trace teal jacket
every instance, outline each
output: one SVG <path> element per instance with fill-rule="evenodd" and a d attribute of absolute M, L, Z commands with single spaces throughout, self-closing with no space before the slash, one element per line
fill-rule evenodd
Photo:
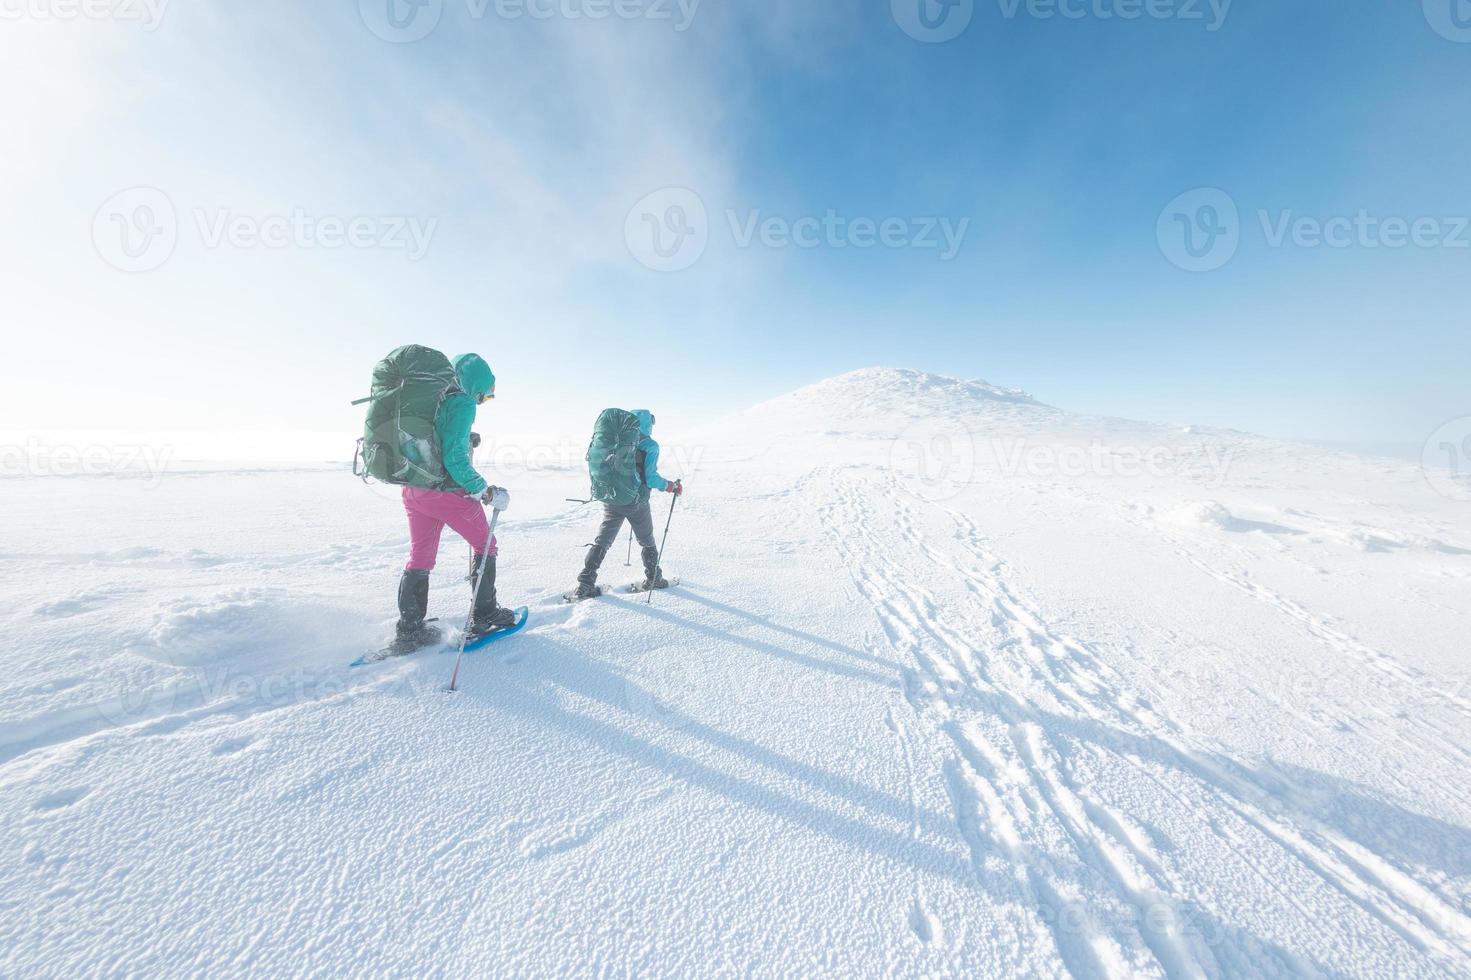
<path fill-rule="evenodd" d="M 471 458 L 470 436 L 480 397 L 494 391 L 495 377 L 489 366 L 481 357 L 473 353 L 457 356 L 453 362 L 460 389 L 445 397 L 436 412 L 435 425 L 441 448 L 442 461 L 450 481 L 445 490 L 462 490 L 473 496 L 482 494 L 489 484 L 474 468 Z"/>
<path fill-rule="evenodd" d="M 637 449 L 643 481 L 639 496 L 639 503 L 646 502 L 650 496 L 650 490 L 666 490 L 669 482 L 657 472 L 660 446 L 651 436 L 655 419 L 650 411 L 642 409 L 630 411 L 639 421 L 641 437 Z"/>

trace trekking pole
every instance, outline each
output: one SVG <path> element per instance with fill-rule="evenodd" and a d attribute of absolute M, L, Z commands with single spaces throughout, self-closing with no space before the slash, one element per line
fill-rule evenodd
<path fill-rule="evenodd" d="M 495 529 L 500 514 L 500 510 L 493 510 L 493 515 L 489 527 L 484 554 L 479 573 L 472 588 L 472 599 L 461 638 L 452 677 L 447 692 L 457 692 L 457 679 L 470 628 L 473 621 L 475 606 L 478 599 L 481 585 L 485 578 L 486 568 L 493 545 Z"/>
<path fill-rule="evenodd" d="M 666 525 L 660 545 L 652 584 L 658 581 L 662 562 L 662 554 L 666 543 L 673 514 L 679 495 L 672 495 L 670 512 L 666 521 Z M 655 589 L 649 588 L 646 604 L 651 604 L 652 596 Z"/>
<path fill-rule="evenodd" d="M 631 553 L 633 538 L 633 530 L 630 522 L 628 541 L 628 552 L 625 563 L 625 567 L 631 567 Z"/>

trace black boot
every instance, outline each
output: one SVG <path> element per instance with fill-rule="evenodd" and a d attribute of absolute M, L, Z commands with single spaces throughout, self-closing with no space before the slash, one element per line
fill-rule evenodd
<path fill-rule="evenodd" d="M 660 574 L 659 563 L 660 554 L 657 548 L 645 547 L 640 550 L 646 577 L 641 586 L 641 590 L 646 591 L 653 589 L 664 589 L 669 587 L 668 581 Z"/>
<path fill-rule="evenodd" d="M 578 586 L 574 594 L 577 599 L 584 599 L 595 598 L 601 594 L 601 590 L 595 585 L 599 568 L 606 555 L 608 548 L 595 545 L 591 545 L 586 557 L 583 571 L 577 576 Z"/>
<path fill-rule="evenodd" d="M 425 619 L 428 606 L 429 584 L 429 570 L 404 570 L 398 589 L 398 602 L 400 617 L 396 625 L 396 637 L 391 649 L 396 654 L 408 653 L 439 641 L 443 635 L 438 628 L 428 624 Z"/>
<path fill-rule="evenodd" d="M 498 606 L 496 594 L 496 556 L 476 556 L 474 569 L 485 577 L 477 585 L 469 636 L 475 638 L 514 625 L 516 621 L 515 612 Z"/>

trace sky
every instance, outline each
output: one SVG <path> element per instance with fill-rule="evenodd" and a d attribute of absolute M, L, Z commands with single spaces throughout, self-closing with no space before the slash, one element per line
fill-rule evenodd
<path fill-rule="evenodd" d="M 599 408 L 623 404 L 695 424 L 835 374 L 877 364 L 985 379 L 1077 412 L 1244 429 L 1282 437 L 1415 449 L 1446 420 L 1471 414 L 1471 179 L 1471 2 L 1452 0 L 1360 5 L 1256 0 L 823 0 L 362 0 L 169 3 L 161 0 L 0 0 L 0 272 L 9 370 L 0 397 L 2 438 L 178 439 L 192 456 L 348 458 L 373 362 L 403 342 L 483 354 L 499 377 L 489 430 L 584 435 Z"/>

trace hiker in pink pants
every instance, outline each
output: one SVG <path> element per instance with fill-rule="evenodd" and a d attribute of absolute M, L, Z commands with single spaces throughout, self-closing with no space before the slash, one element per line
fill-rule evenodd
<path fill-rule="evenodd" d="M 471 545 L 478 560 L 486 551 L 489 525 L 481 499 L 456 491 L 439 491 L 406 486 L 402 490 L 402 498 L 408 520 L 411 540 L 410 553 L 405 569 L 409 571 L 431 571 L 435 566 L 443 528 L 447 525 Z M 489 555 L 495 556 L 499 553 L 493 537 L 490 541 Z"/>
<path fill-rule="evenodd" d="M 435 441 L 442 455 L 443 477 L 434 490 L 405 484 L 401 495 L 409 523 L 411 549 L 398 589 L 399 616 L 393 652 L 408 653 L 441 639 L 440 630 L 426 621 L 429 596 L 429 573 L 435 566 L 442 533 L 446 524 L 470 543 L 475 553 L 471 580 L 477 583 L 467 637 L 474 638 L 514 624 L 515 613 L 498 605 L 496 583 L 496 543 L 489 538 L 489 526 L 484 507 L 504 511 L 510 500 L 506 490 L 490 486 L 472 465 L 472 426 L 478 406 L 494 397 L 495 378 L 488 365 L 476 354 L 465 354 L 453 360 L 456 384 L 439 399 L 433 420 Z"/>

